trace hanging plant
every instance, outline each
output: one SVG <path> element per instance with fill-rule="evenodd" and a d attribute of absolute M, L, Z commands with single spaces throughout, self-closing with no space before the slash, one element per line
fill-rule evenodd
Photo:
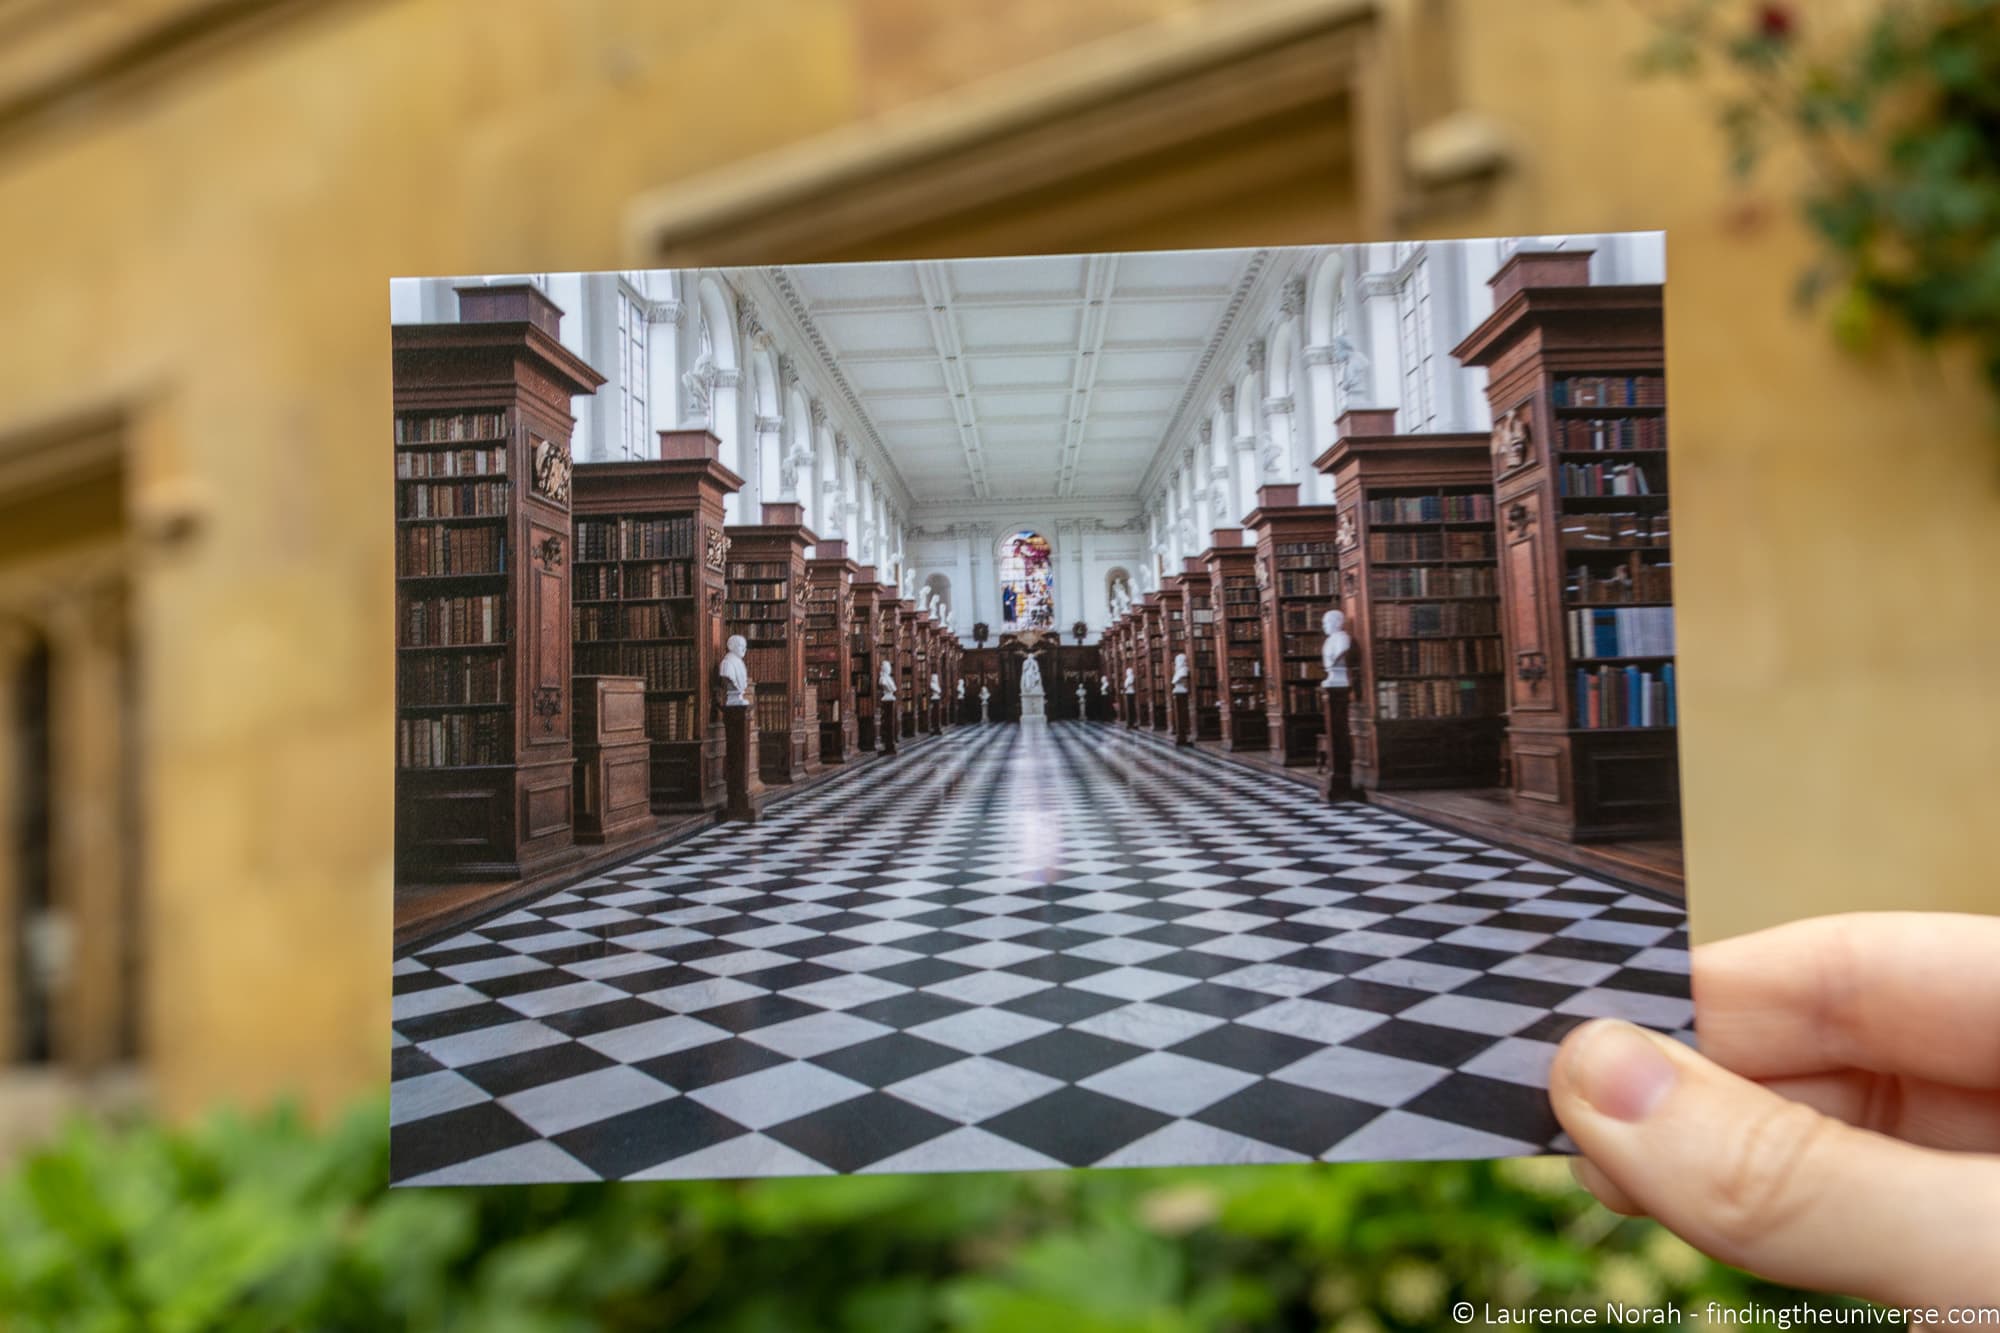
<path fill-rule="evenodd" d="M 1848 347 L 1863 347 L 1884 324 L 1899 327 L 1924 344 L 1967 343 L 1977 351 L 1990 388 L 2000 404 L 2000 0 L 1887 0 L 1880 12 L 1851 34 L 1808 43 L 1803 5 L 1715 0 L 1638 0 L 1656 19 L 1656 31 L 1640 62 L 1648 73 L 1691 76 L 1719 65 L 1732 91 L 1719 111 L 1735 174 L 1749 179 L 1774 143 L 1789 139 L 1802 149 L 1811 174 L 1801 208 L 1824 253 L 1798 281 L 1800 301 L 1829 309 L 1834 334 Z"/>

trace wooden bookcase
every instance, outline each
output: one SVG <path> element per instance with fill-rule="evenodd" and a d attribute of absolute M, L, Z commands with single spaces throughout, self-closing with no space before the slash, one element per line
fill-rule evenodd
<path fill-rule="evenodd" d="M 1346 412 L 1338 423 L 1339 439 L 1316 464 L 1335 481 L 1342 606 L 1353 645 L 1348 658 L 1355 786 L 1365 789 L 1485 787 L 1498 783 L 1504 718 L 1501 678 L 1504 656 L 1495 572 L 1495 529 L 1487 436 L 1476 434 L 1395 435 L 1393 409 Z"/>
<path fill-rule="evenodd" d="M 1200 557 L 1185 557 L 1181 573 L 1170 577 L 1182 591 L 1191 676 L 1190 697 L 1190 733 L 1195 740 L 1220 740 L 1221 728 L 1218 702 L 1216 637 L 1211 584 L 1206 566 Z"/>
<path fill-rule="evenodd" d="M 746 666 L 754 688 L 753 698 L 761 780 L 773 784 L 790 784 L 817 768 L 818 712 L 806 682 L 803 625 L 808 586 L 805 551 L 816 539 L 803 523 L 802 506 L 795 502 L 765 503 L 760 524 L 728 527 L 726 633 L 747 638 Z"/>
<path fill-rule="evenodd" d="M 532 284 L 459 288 L 461 323 L 396 326 L 391 330 L 397 629 L 396 871 L 399 881 L 519 879 L 575 856 L 569 598 L 571 398 L 594 393 L 605 379 L 559 342 L 561 311 Z"/>
<path fill-rule="evenodd" d="M 1238 528 L 1218 528 L 1212 534 L 1210 547 L 1202 557 L 1210 578 L 1212 610 L 1216 617 L 1219 717 L 1222 743 L 1233 752 L 1269 749 L 1269 725 L 1267 713 L 1262 596 L 1258 587 L 1256 549 L 1243 544 L 1243 531 Z"/>
<path fill-rule="evenodd" d="M 908 714 L 908 697 L 902 650 L 906 630 L 902 622 L 910 603 L 893 594 L 895 584 L 879 584 L 883 592 L 877 599 L 878 650 L 874 678 L 876 682 L 871 688 L 876 701 L 878 717 L 881 711 L 880 662 L 887 661 L 897 685 L 896 717 L 898 739 L 905 733 Z"/>
<path fill-rule="evenodd" d="M 1172 673 L 1175 654 L 1186 651 L 1185 599 L 1178 581 L 1170 578 L 1164 580 L 1158 595 L 1159 632 L 1156 639 L 1155 668 L 1156 697 L 1155 718 L 1161 730 L 1171 733 L 1173 729 Z"/>
<path fill-rule="evenodd" d="M 804 627 L 807 683 L 813 690 L 819 717 L 817 751 L 821 763 L 842 763 L 857 746 L 856 689 L 852 671 L 854 579 L 860 568 L 847 554 L 844 541 L 824 539 L 817 543 L 814 557 L 808 561 L 809 588 Z"/>
<path fill-rule="evenodd" d="M 933 728 L 929 694 L 929 679 L 932 669 L 934 627 L 928 612 L 919 610 L 912 619 L 911 652 L 911 664 L 913 723 L 918 734 L 928 734 Z"/>
<path fill-rule="evenodd" d="M 879 743 L 875 730 L 880 707 L 875 683 L 879 632 L 879 601 L 882 591 L 873 566 L 860 566 L 855 570 L 851 582 L 852 595 L 849 631 L 849 697 L 853 711 L 855 744 L 861 752 L 874 752 Z"/>
<path fill-rule="evenodd" d="M 1337 604 L 1336 508 L 1331 505 L 1301 505 L 1299 484 L 1260 487 L 1257 507 L 1244 521 L 1253 536 L 1264 619 L 1263 668 L 1266 685 L 1267 726 L 1274 755 L 1288 766 L 1311 766 L 1317 762 L 1317 747 L 1324 730 L 1324 704 L 1319 683 L 1325 678 L 1321 662 L 1323 614 Z"/>
<path fill-rule="evenodd" d="M 1158 640 L 1160 636 L 1159 591 L 1143 593 L 1141 601 L 1134 609 L 1134 654 L 1138 672 L 1137 678 L 1140 726 L 1156 730 L 1164 729 L 1165 715 L 1159 705 L 1160 685 L 1158 678 Z"/>
<path fill-rule="evenodd" d="M 1576 840 L 1634 838 L 1677 833 L 1680 819 L 1662 295 L 1659 285 L 1590 286 L 1588 251 L 1520 251 L 1492 277 L 1495 311 L 1453 351 L 1464 364 L 1486 368 L 1494 426 L 1490 448 L 1500 532 L 1499 584 L 1507 641 L 1508 750 L 1511 800 L 1516 816 L 1535 830 Z"/>
<path fill-rule="evenodd" d="M 918 720 L 921 704 L 915 674 L 915 644 L 918 613 L 914 599 L 899 599 L 897 623 L 896 656 L 896 678 L 898 682 L 898 709 L 899 731 L 902 739 L 913 739 L 918 733 Z"/>
<path fill-rule="evenodd" d="M 662 431 L 660 459 L 581 465 L 575 471 L 574 554 L 570 570 L 574 655 L 579 674 L 636 676 L 645 682 L 645 732 L 651 742 L 650 802 L 658 814 L 718 810 L 726 800 L 723 735 L 714 676 L 724 651 L 725 540 L 723 502 L 743 481 L 718 461 L 719 441 L 705 430 Z"/>

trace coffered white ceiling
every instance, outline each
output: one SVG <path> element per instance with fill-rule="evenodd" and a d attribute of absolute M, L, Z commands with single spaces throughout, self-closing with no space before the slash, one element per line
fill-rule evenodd
<path fill-rule="evenodd" d="M 1218 251 L 803 266 L 782 271 L 920 507 L 1019 499 L 1136 501 L 1141 479 L 1201 368 L 1235 298 L 1256 270 L 1253 251 Z"/>

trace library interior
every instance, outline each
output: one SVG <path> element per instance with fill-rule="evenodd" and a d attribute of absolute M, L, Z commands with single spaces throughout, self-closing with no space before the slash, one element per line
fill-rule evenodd
<path fill-rule="evenodd" d="M 1613 233 L 1307 247 L 413 279 L 392 283 L 397 724 L 392 1146 L 397 1181 L 437 1183 L 1505 1155 L 1562 1146 L 1543 1091 L 1554 1043 L 1588 1016 L 1619 1016 L 1685 1036 L 1689 1023 L 1660 233 Z"/>

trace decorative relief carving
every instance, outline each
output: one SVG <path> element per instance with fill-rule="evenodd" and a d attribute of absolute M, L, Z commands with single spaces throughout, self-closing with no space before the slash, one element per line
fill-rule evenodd
<path fill-rule="evenodd" d="M 1507 530 L 1510 539 L 1518 539 L 1525 536 L 1532 528 L 1534 519 L 1533 513 L 1529 506 L 1517 500 L 1508 509 L 1506 514 Z"/>
<path fill-rule="evenodd" d="M 1494 424 L 1491 439 L 1492 454 L 1503 472 L 1519 467 L 1531 458 L 1532 434 L 1527 404 L 1523 403 L 1507 411 Z"/>
<path fill-rule="evenodd" d="M 718 572 L 724 571 L 731 540 L 721 528 L 706 528 L 704 564 L 707 569 Z"/>
<path fill-rule="evenodd" d="M 1517 654 L 1517 679 L 1532 685 L 1537 684 L 1547 679 L 1549 673 L 1545 654 L 1538 652 L 1525 652 Z"/>
<path fill-rule="evenodd" d="M 1336 539 L 1337 550 L 1344 551 L 1353 549 L 1358 541 L 1358 528 L 1354 509 L 1350 507 L 1341 510 L 1337 518 Z"/>
<path fill-rule="evenodd" d="M 566 442 L 544 438 L 530 432 L 532 478 L 535 491 L 553 502 L 566 505 L 569 501 L 572 466 L 570 451 Z"/>
<path fill-rule="evenodd" d="M 561 538 L 555 535 L 551 535 L 544 538 L 535 548 L 535 553 L 545 570 L 553 570 L 561 567 L 563 562 L 563 551 Z"/>
<path fill-rule="evenodd" d="M 562 709 L 562 691 L 560 686 L 546 685 L 535 688 L 532 697 L 533 713 L 542 720 L 545 733 L 553 733 Z"/>

